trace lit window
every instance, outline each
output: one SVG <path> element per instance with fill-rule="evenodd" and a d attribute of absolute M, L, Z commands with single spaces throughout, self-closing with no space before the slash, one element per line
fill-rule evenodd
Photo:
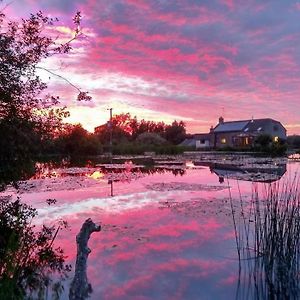
<path fill-rule="evenodd" d="M 279 142 L 279 137 L 277 136 L 274 137 L 274 142 Z"/>
<path fill-rule="evenodd" d="M 226 138 L 221 138 L 221 142 L 222 144 L 226 144 Z"/>
<path fill-rule="evenodd" d="M 245 139 L 245 145 L 248 145 L 249 143 L 249 138 L 247 136 Z"/>

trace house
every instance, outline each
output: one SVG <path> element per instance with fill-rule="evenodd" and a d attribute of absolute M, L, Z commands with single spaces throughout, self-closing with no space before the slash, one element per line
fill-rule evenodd
<path fill-rule="evenodd" d="M 194 148 L 199 149 L 205 149 L 209 148 L 211 144 L 210 139 L 211 141 L 211 136 L 208 132 L 208 134 L 194 134 L 192 138 L 188 138 L 183 141 L 180 145 Z"/>
<path fill-rule="evenodd" d="M 256 138 L 260 135 L 266 134 L 270 136 L 274 142 L 278 142 L 280 140 L 286 140 L 286 130 L 282 124 L 278 121 L 274 120 L 270 118 L 262 119 L 253 119 L 249 120 L 233 121 L 225 122 L 223 117 L 219 117 L 219 122 L 213 129 L 212 127 L 210 134 L 211 138 L 210 140 L 212 147 L 217 148 L 229 147 L 238 148 L 250 148 L 253 144 Z"/>
<path fill-rule="evenodd" d="M 178 145 L 182 146 L 195 148 L 196 146 L 196 141 L 193 137 L 191 138 L 187 138 Z"/>
<path fill-rule="evenodd" d="M 219 122 L 216 126 L 211 128 L 209 133 L 201 134 L 194 134 L 192 138 L 184 140 L 182 144 L 199 149 L 220 148 L 229 147 L 243 149 L 251 148 L 253 146 L 254 142 L 259 135 L 269 135 L 275 143 L 276 142 L 282 140 L 286 140 L 286 130 L 280 122 L 269 118 L 260 119 L 242 120 L 225 122 L 223 117 L 219 117 Z"/>
<path fill-rule="evenodd" d="M 195 141 L 195 145 L 196 149 L 201 149 L 210 148 L 211 142 L 211 136 L 208 132 L 207 134 L 195 134 L 194 137 Z"/>

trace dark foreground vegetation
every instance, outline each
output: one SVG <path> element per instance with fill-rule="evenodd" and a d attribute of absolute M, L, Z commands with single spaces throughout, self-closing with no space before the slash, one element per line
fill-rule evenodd
<path fill-rule="evenodd" d="M 0 299 L 46 299 L 48 293 L 58 300 L 63 288 L 63 282 L 67 277 L 68 273 L 71 269 L 70 265 L 65 264 L 65 258 L 63 250 L 59 247 L 54 245 L 54 241 L 58 231 L 67 224 L 61 223 L 53 224 L 49 226 L 43 225 L 41 230 L 37 230 L 32 223 L 37 214 L 36 210 L 30 206 L 21 203 L 19 199 L 14 200 L 9 197 L 0 197 Z M 47 200 L 51 205 L 51 199 Z"/>
<path fill-rule="evenodd" d="M 265 185 L 264 187 L 253 185 L 253 194 L 250 203 L 245 203 L 241 194 L 240 199 L 240 204 L 241 210 L 239 215 L 232 210 L 236 232 L 236 238 L 239 261 L 239 272 L 238 299 L 299 299 L 300 293 L 299 275 L 300 267 L 300 202 L 299 179 L 295 177 L 283 183 L 278 182 Z"/>

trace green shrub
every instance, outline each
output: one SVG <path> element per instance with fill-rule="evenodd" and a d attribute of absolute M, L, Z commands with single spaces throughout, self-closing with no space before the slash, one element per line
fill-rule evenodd
<path fill-rule="evenodd" d="M 132 154 L 140 155 L 144 154 L 146 152 L 154 152 L 157 154 L 167 154 L 174 155 L 181 154 L 185 151 L 187 151 L 192 150 L 188 147 L 179 146 L 173 145 L 150 145 L 140 144 L 132 142 L 133 143 L 127 142 L 129 143 L 120 143 L 116 145 L 113 145 L 113 154 L 118 155 L 134 155 Z"/>

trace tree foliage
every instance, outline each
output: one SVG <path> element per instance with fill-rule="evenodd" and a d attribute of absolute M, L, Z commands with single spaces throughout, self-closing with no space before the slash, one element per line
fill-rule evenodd
<path fill-rule="evenodd" d="M 170 125 L 166 124 L 163 122 L 157 122 L 145 120 L 143 119 L 139 121 L 137 117 L 133 117 L 128 113 L 113 116 L 112 120 L 107 124 L 102 125 L 95 128 L 95 134 L 103 144 L 108 143 L 110 138 L 110 131 L 112 131 L 112 137 L 115 144 L 122 142 L 130 141 L 134 141 L 143 134 L 150 133 L 155 134 L 166 140 L 170 143 L 175 145 L 180 143 L 185 138 L 186 134 L 185 123 L 181 121 L 175 121 Z"/>
<path fill-rule="evenodd" d="M 41 61 L 54 55 L 68 53 L 71 49 L 71 41 L 79 36 L 80 32 L 79 28 L 81 16 L 79 12 L 75 15 L 74 19 L 75 33 L 73 38 L 64 44 L 60 44 L 47 33 L 45 29 L 52 26 L 57 20 L 44 16 L 41 11 L 36 14 L 32 14 L 28 19 L 24 19 L 20 22 L 14 22 L 9 20 L 2 11 L 0 14 L 0 134 L 2 138 L 0 142 L 0 159 L 10 159 L 14 160 L 26 156 L 36 152 L 39 142 L 54 134 L 60 126 L 62 119 L 69 115 L 65 108 L 58 108 L 59 101 L 59 97 L 47 94 L 45 92 L 47 85 L 37 74 Z M 90 98 L 86 93 L 78 89 L 78 100 L 89 100 Z"/>
<path fill-rule="evenodd" d="M 66 125 L 64 130 L 57 139 L 54 140 L 55 144 L 55 150 L 61 154 L 65 154 L 74 156 L 83 155 L 96 155 L 102 153 L 102 146 L 99 140 L 96 136 L 88 132 L 79 124 L 76 125 Z"/>

